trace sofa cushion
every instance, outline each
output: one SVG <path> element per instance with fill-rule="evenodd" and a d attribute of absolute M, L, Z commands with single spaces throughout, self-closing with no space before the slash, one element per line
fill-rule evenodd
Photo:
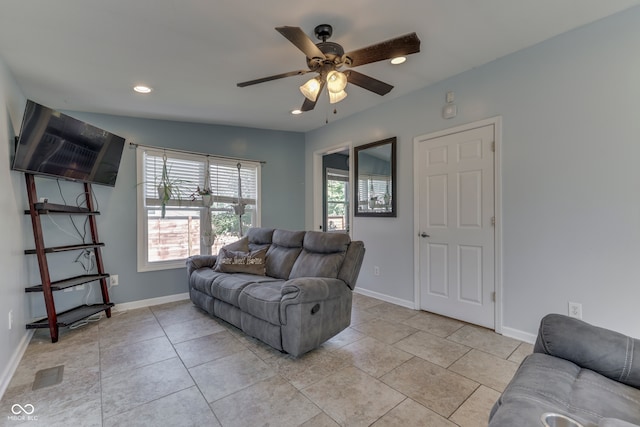
<path fill-rule="evenodd" d="M 626 385 L 579 366 L 569 361 L 542 353 L 534 353 L 526 358 L 492 410 L 491 426 L 538 425 L 541 415 L 546 412 L 557 412 L 579 421 L 584 425 L 597 425 L 602 417 L 616 418 L 634 423 L 640 423 L 640 390 Z"/>
<path fill-rule="evenodd" d="M 273 234 L 273 241 L 267 253 L 266 264 L 266 274 L 269 276 L 286 280 L 289 276 L 295 261 L 302 250 L 303 240 L 305 235 L 304 231 L 275 230 Z"/>
<path fill-rule="evenodd" d="M 305 234 L 303 245 L 303 249 L 294 264 L 288 279 L 303 277 L 316 277 L 337 278 L 339 271 L 344 259 L 350 240 L 348 234 L 336 233 L 326 233 L 310 231 Z"/>
<path fill-rule="evenodd" d="M 250 228 L 247 233 L 248 242 L 249 250 L 253 251 L 258 249 L 267 248 L 271 245 L 272 241 L 272 236 L 275 230 L 271 228 Z"/>
<path fill-rule="evenodd" d="M 265 266 L 267 248 L 265 248 L 250 252 L 233 251 L 223 247 L 220 251 L 215 269 L 216 272 L 233 273 L 244 273 L 264 276 L 266 271 Z"/>
<path fill-rule="evenodd" d="M 212 268 L 207 267 L 196 270 L 192 273 L 190 277 L 190 284 L 191 288 L 195 289 L 209 296 L 212 296 L 211 291 L 211 287 L 214 280 L 221 273 L 216 273 Z"/>
<path fill-rule="evenodd" d="M 238 298 L 243 289 L 250 284 L 255 283 L 265 283 L 275 280 L 267 276 L 259 276 L 241 273 L 235 274 L 230 274 L 217 272 L 213 272 L 214 274 L 213 280 L 210 287 L 210 295 L 225 302 L 238 307 Z M 199 270 L 193 274 L 200 274 Z"/>
<path fill-rule="evenodd" d="M 250 314 L 253 316 L 275 325 L 281 325 L 280 312 L 281 290 L 284 283 L 284 279 L 279 281 L 260 284 L 251 284 L 245 287 L 239 297 L 239 306 L 242 311 Z"/>
<path fill-rule="evenodd" d="M 329 233 L 313 231 L 309 231 L 305 233 L 303 245 L 304 249 L 311 252 L 329 254 L 339 252 L 345 252 L 350 242 L 350 238 L 348 234 L 342 233 Z"/>

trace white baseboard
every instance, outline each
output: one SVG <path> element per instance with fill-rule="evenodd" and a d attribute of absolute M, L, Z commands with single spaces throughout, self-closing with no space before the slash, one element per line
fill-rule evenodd
<path fill-rule="evenodd" d="M 417 309 L 413 301 L 405 300 L 390 296 L 376 292 L 361 288 L 356 288 L 353 292 L 360 294 L 378 299 L 407 308 L 415 310 Z"/>
<path fill-rule="evenodd" d="M 534 344 L 538 335 L 529 333 L 515 329 L 502 326 L 502 335 L 511 338 L 517 339 L 530 344 Z"/>
<path fill-rule="evenodd" d="M 171 295 L 141 300 L 124 303 L 119 303 L 114 306 L 113 311 L 117 312 L 152 306 L 173 302 L 185 300 L 189 299 L 189 293 L 184 293 Z"/>
<path fill-rule="evenodd" d="M 35 331 L 32 329 L 26 331 L 26 332 L 20 341 L 9 362 L 0 376 L 0 400 L 2 399 L 19 364 Z"/>

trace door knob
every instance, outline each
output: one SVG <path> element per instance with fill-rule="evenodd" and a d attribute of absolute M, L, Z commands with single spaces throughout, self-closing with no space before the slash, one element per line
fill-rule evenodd
<path fill-rule="evenodd" d="M 426 238 L 430 237 L 427 233 L 423 232 L 422 233 L 418 235 L 421 237 Z"/>

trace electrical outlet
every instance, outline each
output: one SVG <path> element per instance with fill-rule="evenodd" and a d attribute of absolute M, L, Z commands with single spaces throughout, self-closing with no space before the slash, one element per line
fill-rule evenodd
<path fill-rule="evenodd" d="M 11 309 L 8 314 L 8 329 L 10 330 L 12 329 L 13 321 L 13 313 Z"/>
<path fill-rule="evenodd" d="M 110 278 L 110 282 L 111 286 L 118 286 L 119 284 L 119 279 L 118 275 L 111 275 Z"/>
<path fill-rule="evenodd" d="M 578 319 L 582 319 L 582 305 L 579 303 L 573 302 L 569 302 L 568 305 L 568 313 L 569 317 L 577 318 Z"/>
<path fill-rule="evenodd" d="M 374 274 L 375 276 L 379 276 L 380 275 L 380 271 L 379 266 L 374 266 Z"/>

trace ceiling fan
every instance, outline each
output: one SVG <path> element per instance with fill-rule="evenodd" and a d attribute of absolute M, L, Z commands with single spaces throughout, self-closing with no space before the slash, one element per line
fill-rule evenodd
<path fill-rule="evenodd" d="M 331 25 L 323 24 L 316 26 L 314 32 L 316 37 L 321 41 L 316 44 L 305 34 L 301 28 L 287 26 L 274 28 L 306 55 L 308 70 L 297 70 L 249 81 L 238 83 L 237 87 L 244 87 L 277 79 L 314 72 L 319 74 L 299 87 L 305 98 L 301 111 L 311 111 L 315 106 L 319 96 L 326 84 L 330 103 L 336 103 L 346 98 L 345 86 L 350 83 L 383 96 L 393 89 L 393 86 L 371 77 L 353 70 L 339 71 L 343 67 L 351 68 L 366 64 L 416 53 L 420 51 L 420 41 L 415 32 L 391 39 L 369 46 L 345 53 L 343 47 L 337 43 L 326 41 L 331 37 L 333 30 Z"/>

